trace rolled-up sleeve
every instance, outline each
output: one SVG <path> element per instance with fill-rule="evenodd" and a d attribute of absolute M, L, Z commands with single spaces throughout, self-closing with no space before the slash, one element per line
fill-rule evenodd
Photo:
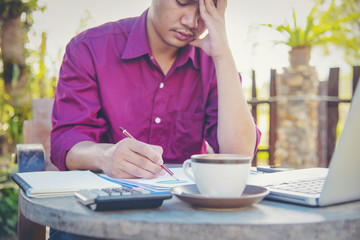
<path fill-rule="evenodd" d="M 107 137 L 107 122 L 101 115 L 101 106 L 98 86 L 96 78 L 96 73 L 92 56 L 92 49 L 84 42 L 77 43 L 74 39 L 67 46 L 60 72 L 58 85 L 56 89 L 54 105 L 52 115 L 51 150 L 51 161 L 61 170 L 66 170 L 65 158 L 67 153 L 72 146 L 81 141 L 103 142 Z"/>

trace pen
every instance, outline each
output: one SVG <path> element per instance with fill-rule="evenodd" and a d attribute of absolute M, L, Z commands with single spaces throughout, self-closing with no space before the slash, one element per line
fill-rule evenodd
<path fill-rule="evenodd" d="M 168 173 L 169 173 L 169 175 L 178 181 L 179 181 L 179 179 L 175 177 L 173 172 L 164 165 L 161 165 L 162 168 Z M 120 129 L 123 133 L 125 135 L 129 138 L 134 139 L 135 139 L 131 134 L 122 127 L 119 127 Z"/>

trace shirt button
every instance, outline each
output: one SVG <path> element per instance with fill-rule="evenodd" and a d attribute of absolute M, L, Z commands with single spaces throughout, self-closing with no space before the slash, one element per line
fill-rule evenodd
<path fill-rule="evenodd" d="M 163 88 L 164 87 L 164 83 L 162 83 L 164 82 L 160 83 L 159 88 Z"/>
<path fill-rule="evenodd" d="M 161 122 L 161 118 L 157 117 L 156 119 L 155 117 L 155 123 L 159 124 Z"/>

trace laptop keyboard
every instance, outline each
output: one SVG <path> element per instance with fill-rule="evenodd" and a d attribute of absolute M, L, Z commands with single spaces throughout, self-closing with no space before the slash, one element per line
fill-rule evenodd
<path fill-rule="evenodd" d="M 267 186 L 270 190 L 272 189 L 276 189 L 289 191 L 302 193 L 311 194 L 320 194 L 322 190 L 322 189 L 325 179 L 321 178 L 322 179 L 314 179 L 306 180 L 291 182 L 282 183 L 278 185 Z"/>

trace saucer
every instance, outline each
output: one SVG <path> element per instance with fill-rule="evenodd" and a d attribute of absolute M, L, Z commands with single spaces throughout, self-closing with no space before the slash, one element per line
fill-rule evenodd
<path fill-rule="evenodd" d="M 269 190 L 263 187 L 251 185 L 247 185 L 241 197 L 237 198 L 217 198 L 207 197 L 200 194 L 195 184 L 190 185 L 177 186 L 171 189 L 171 193 L 181 200 L 193 206 L 198 208 L 217 209 L 224 209 L 222 210 L 241 208 L 249 206 L 262 200 L 269 192 Z"/>

